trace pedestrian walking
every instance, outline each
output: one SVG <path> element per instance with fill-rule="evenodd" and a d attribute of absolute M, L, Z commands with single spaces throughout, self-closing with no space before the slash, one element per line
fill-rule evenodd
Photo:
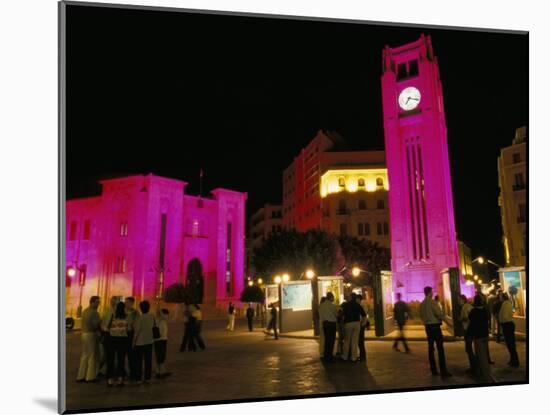
<path fill-rule="evenodd" d="M 107 369 L 107 385 L 110 387 L 114 385 L 120 386 L 124 386 L 125 365 L 126 355 L 128 351 L 128 321 L 124 302 L 118 302 L 107 326 L 109 333 L 109 341 L 110 353 L 108 354 Z"/>
<path fill-rule="evenodd" d="M 195 339 L 196 319 L 193 315 L 195 308 L 187 303 L 185 303 L 185 307 L 183 312 L 184 318 L 183 317 L 184 325 L 184 332 L 181 345 L 179 351 L 182 352 L 186 350 L 192 351 L 196 350 Z"/>
<path fill-rule="evenodd" d="M 192 328 L 193 340 L 201 350 L 205 350 L 205 343 L 202 337 L 202 329 L 203 317 L 201 308 L 198 304 L 194 304 L 194 311 L 192 311 L 192 316 L 194 320 Z"/>
<path fill-rule="evenodd" d="M 406 353 L 410 353 L 410 349 L 407 343 L 404 331 L 404 327 L 406 323 L 410 316 L 410 309 L 408 305 L 401 299 L 403 294 L 397 292 L 397 301 L 394 305 L 394 319 L 397 325 L 398 329 L 398 335 L 395 340 L 393 345 L 393 349 L 398 352 L 400 351 L 398 346 L 400 341 L 402 342 Z"/>
<path fill-rule="evenodd" d="M 151 380 L 152 374 L 152 359 L 154 338 L 153 337 L 153 328 L 155 325 L 155 318 L 150 312 L 150 303 L 147 301 L 141 301 L 139 305 L 141 314 L 136 320 L 134 329 L 135 331 L 133 342 L 133 346 L 136 352 L 136 379 L 138 384 L 147 383 Z"/>
<path fill-rule="evenodd" d="M 157 370 L 156 377 L 158 379 L 166 378 L 172 374 L 165 371 L 165 364 L 167 353 L 168 327 L 169 310 L 164 308 L 161 309 L 159 304 L 157 304 L 156 316 L 156 320 L 155 322 L 159 331 L 160 337 L 154 340 L 154 350 Z"/>
<path fill-rule="evenodd" d="M 250 302 L 246 311 L 246 315 L 248 326 L 249 331 L 252 332 L 253 330 L 253 321 L 255 313 L 251 303 Z"/>
<path fill-rule="evenodd" d="M 357 294 L 352 293 L 349 301 L 344 302 L 342 305 L 344 328 L 344 337 L 343 352 L 341 358 L 344 361 L 349 359 L 353 362 L 358 362 L 358 342 L 361 318 L 366 316 L 366 313 L 357 301 Z"/>
<path fill-rule="evenodd" d="M 269 324 L 266 329 L 266 334 L 269 334 L 271 330 L 273 330 L 275 339 L 278 340 L 278 328 L 277 330 L 278 311 L 275 303 L 272 303 L 271 306 L 271 312 L 270 310 L 271 318 Z"/>
<path fill-rule="evenodd" d="M 127 316 L 128 338 L 128 349 L 127 353 L 128 369 L 129 379 L 132 383 L 136 381 L 136 372 L 137 358 L 135 350 L 133 347 L 134 332 L 135 333 L 134 329 L 135 323 L 140 313 L 135 309 L 135 297 L 126 297 L 124 301 L 125 307 L 125 311 Z"/>
<path fill-rule="evenodd" d="M 228 308 L 228 321 L 227 330 L 232 331 L 234 331 L 235 321 L 235 308 L 232 302 L 230 302 Z"/>
<path fill-rule="evenodd" d="M 99 367 L 99 348 L 100 326 L 101 321 L 100 316 L 97 310 L 100 304 L 100 297 L 96 296 L 92 296 L 89 301 L 89 306 L 83 311 L 81 319 L 81 345 L 82 349 L 77 377 L 77 382 L 93 382 L 97 381 L 97 376 Z"/>
<path fill-rule="evenodd" d="M 474 307 L 468 300 L 466 296 L 462 294 L 459 298 L 460 312 L 460 319 L 464 332 L 464 337 L 465 351 L 468 357 L 469 363 L 469 367 L 466 372 L 470 374 L 475 374 L 477 371 L 477 359 L 473 347 L 474 341 L 469 331 L 468 330 L 470 322 L 469 316 Z"/>
<path fill-rule="evenodd" d="M 483 381 L 488 382 L 493 382 L 495 381 L 491 374 L 489 362 L 488 347 L 489 325 L 489 321 L 487 317 L 487 310 L 484 300 L 481 295 L 477 294 L 474 298 L 473 308 L 469 314 L 468 337 L 473 338 L 477 366 L 480 375 Z"/>
<path fill-rule="evenodd" d="M 337 328 L 338 308 L 334 303 L 334 296 L 331 292 L 327 292 L 325 300 L 319 306 L 319 317 L 321 330 L 323 333 L 323 338 L 324 344 L 322 357 L 324 362 L 330 362 L 334 361 L 333 354 Z"/>
<path fill-rule="evenodd" d="M 502 332 L 504 336 L 504 340 L 510 356 L 508 364 L 511 367 L 519 367 L 519 357 L 516 349 L 515 328 L 515 324 L 513 320 L 513 306 L 507 293 L 502 293 L 502 304 L 499 311 L 499 321 L 502 327 Z"/>
<path fill-rule="evenodd" d="M 367 306 L 365 302 L 363 302 L 363 298 L 361 295 L 357 295 L 356 301 L 357 301 L 365 313 L 365 316 L 362 316 L 360 320 L 360 324 L 358 340 L 358 344 L 359 356 L 358 361 L 366 361 L 365 333 L 369 316 Z"/>
<path fill-rule="evenodd" d="M 443 314 L 442 309 L 438 303 L 432 298 L 433 294 L 432 287 L 427 286 L 424 288 L 425 298 L 420 305 L 420 317 L 425 327 L 428 343 L 429 362 L 431 371 L 433 375 L 441 374 L 441 377 L 449 377 L 453 375 L 447 371 L 441 326 L 443 318 Z M 438 354 L 439 366 L 440 373 L 438 372 L 435 360 L 435 354 L 434 345 L 436 345 Z"/>

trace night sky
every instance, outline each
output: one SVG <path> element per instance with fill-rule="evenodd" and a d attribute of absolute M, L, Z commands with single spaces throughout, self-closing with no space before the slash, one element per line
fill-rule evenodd
<path fill-rule="evenodd" d="M 98 179 L 149 172 L 188 181 L 188 193 L 199 193 L 199 168 L 205 169 L 204 194 L 217 186 L 248 192 L 247 212 L 248 216 L 266 202 L 282 202 L 282 171 L 322 127 L 339 132 L 354 150 L 384 149 L 380 86 L 381 54 L 384 45 L 396 46 L 416 40 L 421 33 L 430 34 L 439 63 L 444 92 L 458 237 L 471 247 L 474 255 L 484 255 L 499 263 L 504 263 L 498 197 L 497 157 L 500 148 L 511 144 L 516 129 L 528 121 L 528 39 L 525 35 L 274 19 L 73 6 L 67 8 L 67 198 L 99 194 Z"/>

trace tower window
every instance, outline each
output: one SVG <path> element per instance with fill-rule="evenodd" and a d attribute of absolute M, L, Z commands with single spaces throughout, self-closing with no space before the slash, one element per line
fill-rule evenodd
<path fill-rule="evenodd" d="M 408 75 L 409 77 L 418 76 L 419 71 L 418 66 L 418 62 L 417 60 L 413 60 L 409 62 L 409 73 Z"/>
<path fill-rule="evenodd" d="M 406 63 L 402 63 L 398 65 L 397 80 L 399 80 L 403 79 L 407 77 L 407 72 Z"/>

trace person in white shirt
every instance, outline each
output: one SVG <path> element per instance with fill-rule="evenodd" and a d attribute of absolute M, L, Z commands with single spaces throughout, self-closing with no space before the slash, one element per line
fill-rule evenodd
<path fill-rule="evenodd" d="M 508 365 L 512 367 L 519 367 L 519 357 L 516 349 L 515 330 L 515 324 L 513 320 L 513 305 L 507 293 L 502 293 L 502 304 L 499 311 L 498 320 L 501 325 L 504 338 L 510 357 Z"/>
<path fill-rule="evenodd" d="M 319 305 L 319 318 L 324 335 L 324 349 L 323 360 L 326 362 L 331 362 L 334 360 L 333 353 L 336 336 L 337 324 L 338 308 L 334 303 L 334 296 L 331 292 L 327 292 L 325 301 Z"/>
<path fill-rule="evenodd" d="M 230 302 L 228 308 L 228 324 L 226 329 L 229 331 L 234 331 L 235 321 L 235 308 L 232 302 Z"/>
<path fill-rule="evenodd" d="M 133 347 L 136 352 L 136 376 L 138 384 L 143 382 L 147 383 L 150 381 L 152 374 L 152 358 L 154 338 L 153 337 L 153 328 L 155 324 L 155 317 L 149 312 L 150 308 L 150 303 L 147 301 L 142 301 L 139 305 L 142 314 L 138 316 L 134 324 L 134 328 L 135 332 L 133 340 Z"/>
<path fill-rule="evenodd" d="M 159 305 L 157 305 L 156 318 L 155 324 L 158 326 L 160 334 L 159 338 L 154 340 L 154 347 L 157 369 L 156 379 L 159 379 L 167 377 L 172 373 L 165 371 L 165 364 L 167 351 L 168 329 L 169 310 L 164 308 L 160 309 Z"/>
<path fill-rule="evenodd" d="M 437 347 L 440 373 L 442 377 L 448 377 L 452 376 L 447 370 L 443 342 L 443 337 L 441 329 L 443 314 L 441 307 L 433 298 L 433 294 L 432 287 L 428 286 L 424 288 L 425 298 L 420 305 L 420 317 L 425 327 L 428 343 L 429 358 L 430 368 L 433 375 L 438 375 L 435 357 L 434 342 Z"/>

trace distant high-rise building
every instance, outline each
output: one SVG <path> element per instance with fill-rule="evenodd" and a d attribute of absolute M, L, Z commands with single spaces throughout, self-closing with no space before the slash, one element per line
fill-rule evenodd
<path fill-rule="evenodd" d="M 282 205 L 266 204 L 252 215 L 249 228 L 249 235 L 250 245 L 252 249 L 259 247 L 270 234 L 282 230 L 283 225 L 282 212 Z"/>
<path fill-rule="evenodd" d="M 517 266 L 525 266 L 526 262 L 527 208 L 526 192 L 527 182 L 526 146 L 527 136 L 527 130 L 525 126 L 517 129 L 511 146 L 501 149 L 501 153 L 498 159 L 498 169 L 500 193 L 499 198 L 503 231 L 503 240 L 506 265 Z"/>

